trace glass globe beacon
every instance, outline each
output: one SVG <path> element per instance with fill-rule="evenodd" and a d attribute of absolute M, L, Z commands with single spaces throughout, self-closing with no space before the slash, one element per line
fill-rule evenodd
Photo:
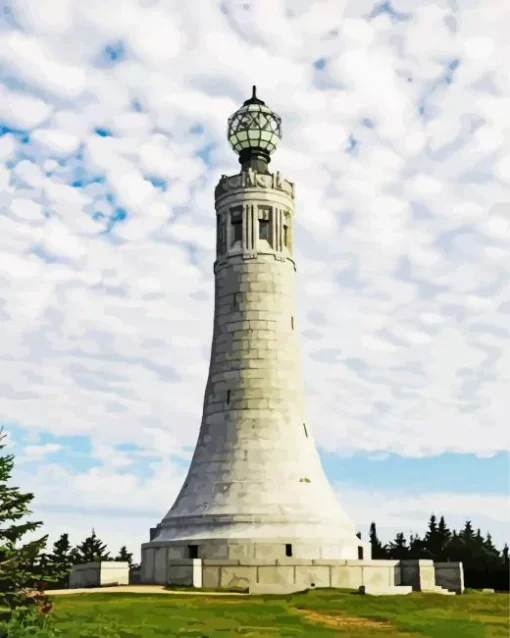
<path fill-rule="evenodd" d="M 256 88 L 254 85 L 252 97 L 244 102 L 242 107 L 235 112 L 228 120 L 228 139 L 233 149 L 239 156 L 239 160 L 242 165 L 249 163 L 251 159 L 258 159 L 269 164 L 271 154 L 274 152 L 281 137 L 281 118 L 256 96 Z"/>

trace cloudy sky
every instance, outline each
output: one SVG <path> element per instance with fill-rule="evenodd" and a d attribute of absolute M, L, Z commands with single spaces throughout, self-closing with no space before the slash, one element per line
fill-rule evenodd
<path fill-rule="evenodd" d="M 398 0 L 377 4 L 370 0 L 193 0 L 1 0 L 0 67 L 0 416 L 17 459 L 16 482 L 36 495 L 34 510 L 53 539 L 66 530 L 77 543 L 94 527 L 114 551 L 126 543 L 134 553 L 172 504 L 186 471 L 199 428 L 212 331 L 215 225 L 213 189 L 221 174 L 236 173 L 239 165 L 226 140 L 226 119 L 251 93 L 251 84 L 283 120 L 283 139 L 271 165 L 296 183 L 297 209 L 295 247 L 298 269 L 298 310 L 310 421 L 327 471 L 343 505 L 364 534 L 374 518 L 385 540 L 400 530 L 422 532 L 432 510 L 457 528 L 468 517 L 502 545 L 508 539 L 508 484 L 510 349 L 510 77 L 508 73 L 510 10 L 502 0 Z"/>

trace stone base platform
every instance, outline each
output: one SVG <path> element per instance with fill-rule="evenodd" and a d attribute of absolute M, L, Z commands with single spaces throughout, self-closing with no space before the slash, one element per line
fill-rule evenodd
<path fill-rule="evenodd" d="M 233 559 L 221 558 L 172 558 L 161 548 L 145 548 L 145 557 L 149 559 L 148 552 L 157 551 L 142 570 L 145 584 L 162 584 L 191 586 L 210 589 L 243 590 L 253 593 L 284 594 L 317 588 L 341 588 L 358 590 L 363 586 L 365 593 L 376 595 L 397 595 L 414 591 L 437 593 L 460 593 L 464 590 L 462 563 L 439 563 L 437 569 L 432 560 L 391 560 L 307 559 L 291 557 L 267 558 L 258 557 Z"/>

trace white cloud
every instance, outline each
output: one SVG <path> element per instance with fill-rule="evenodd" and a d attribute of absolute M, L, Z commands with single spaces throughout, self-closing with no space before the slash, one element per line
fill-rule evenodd
<path fill-rule="evenodd" d="M 7 91 L 0 85 L 0 117 L 4 124 L 15 129 L 30 129 L 44 122 L 49 116 L 51 109 L 43 100 L 29 95 L 13 91 Z"/>
<path fill-rule="evenodd" d="M 39 142 L 48 152 L 57 157 L 69 155 L 77 150 L 79 145 L 79 138 L 62 131 L 53 129 L 38 129 L 33 133 L 32 138 L 35 142 Z"/>
<path fill-rule="evenodd" d="M 413 456 L 461 451 L 487 455 L 510 446 L 505 430 L 509 361 L 508 306 L 510 169 L 505 145 L 508 114 L 508 15 L 503 6 L 476 1 L 454 12 L 446 1 L 426 6 L 416 0 L 394 3 L 409 19 L 395 20 L 384 14 L 368 21 L 372 2 L 258 3 L 226 2 L 222 10 L 211 2 L 153 4 L 126 0 L 120 12 L 115 3 L 69 0 L 22 1 L 15 3 L 14 24 L 1 33 L 0 57 L 12 71 L 0 83 L 0 119 L 12 132 L 0 137 L 0 285 L 2 332 L 0 415 L 30 431 L 91 436 L 95 456 L 102 457 L 118 443 L 136 441 L 167 464 L 169 451 L 194 444 L 201 414 L 213 314 L 214 187 L 221 174 L 238 170 L 225 138 L 226 120 L 257 83 L 261 97 L 283 117 L 284 140 L 271 165 L 296 182 L 297 208 L 295 245 L 298 273 L 298 309 L 310 419 L 320 444 L 330 450 L 390 451 Z M 122 501 L 139 479 L 134 475 L 115 484 Z M 96 471 L 89 484 L 102 491 L 109 475 Z M 176 486 L 181 474 L 168 469 Z M 383 414 L 375 406 L 388 404 Z"/>

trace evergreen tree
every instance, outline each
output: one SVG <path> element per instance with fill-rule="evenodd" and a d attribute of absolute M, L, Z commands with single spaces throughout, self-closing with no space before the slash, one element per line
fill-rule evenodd
<path fill-rule="evenodd" d="M 50 564 L 63 573 L 58 586 L 67 586 L 68 582 L 68 577 L 74 563 L 76 551 L 73 554 L 73 549 L 69 540 L 69 536 L 67 533 L 63 533 L 53 545 L 53 549 L 48 558 Z"/>
<path fill-rule="evenodd" d="M 426 547 L 426 542 L 418 534 L 410 536 L 409 549 L 409 558 L 418 559 L 430 559 L 431 557 L 429 552 Z"/>
<path fill-rule="evenodd" d="M 425 535 L 423 545 L 423 549 L 426 550 L 429 555 L 432 559 L 436 559 L 439 553 L 440 549 L 439 535 L 437 521 L 436 517 L 433 513 L 430 517 L 428 525 L 428 530 Z"/>
<path fill-rule="evenodd" d="M 502 553 L 502 557 L 504 566 L 507 567 L 510 565 L 509 550 L 508 544 L 505 543 Z"/>
<path fill-rule="evenodd" d="M 76 558 L 80 564 L 81 563 L 107 561 L 109 558 L 109 552 L 106 551 L 106 544 L 104 543 L 98 538 L 94 529 L 92 529 L 91 535 L 84 540 L 81 544 L 76 547 Z"/>
<path fill-rule="evenodd" d="M 447 547 L 449 542 L 451 538 L 451 533 L 445 522 L 444 516 L 441 516 L 437 527 L 437 533 L 438 553 L 437 558 L 440 562 L 446 559 Z"/>
<path fill-rule="evenodd" d="M 114 558 L 115 561 L 124 562 L 128 562 L 130 567 L 132 566 L 133 562 L 133 554 L 128 552 L 126 546 L 122 546 L 120 549 L 119 553 L 115 559 Z"/>
<path fill-rule="evenodd" d="M 483 549 L 485 556 L 485 562 L 488 568 L 495 567 L 501 564 L 501 557 L 500 553 L 495 546 L 492 540 L 492 537 L 490 533 L 487 533 L 486 537 L 483 543 Z"/>
<path fill-rule="evenodd" d="M 47 535 L 31 541 L 22 542 L 27 533 L 37 532 L 42 525 L 40 521 L 26 521 L 26 517 L 31 514 L 29 506 L 34 497 L 32 493 L 22 493 L 18 488 L 9 485 L 14 465 L 14 455 L 1 455 L 0 460 L 0 614 L 2 620 L 8 620 L 14 613 L 16 617 L 24 616 L 34 610 L 37 605 L 48 602 L 30 595 L 37 587 L 37 583 L 44 569 L 44 558 L 43 551 L 46 545 Z M 0 450 L 5 447 L 4 440 L 6 436 L 2 428 L 0 432 Z"/>
<path fill-rule="evenodd" d="M 483 538 L 479 529 L 476 534 L 470 520 L 466 520 L 464 527 L 459 534 L 459 538 L 461 542 L 460 560 L 462 561 L 465 568 L 470 569 L 476 566 L 477 563 L 480 568 L 481 566 L 481 559 L 483 555 Z"/>
<path fill-rule="evenodd" d="M 453 531 L 445 549 L 447 560 L 452 561 L 462 561 L 463 559 L 464 545 L 462 537 L 458 534 L 456 530 Z"/>
<path fill-rule="evenodd" d="M 449 529 L 442 515 L 438 521 L 433 514 L 429 519 L 428 530 L 423 539 L 418 534 L 411 534 L 408 543 L 403 533 L 399 533 L 389 545 L 382 548 L 386 550 L 386 557 L 399 560 L 410 558 L 430 558 L 436 561 L 458 561 L 463 563 L 465 581 L 466 587 L 476 588 L 490 587 L 500 591 L 508 591 L 510 586 L 510 569 L 509 546 L 505 544 L 503 551 L 499 552 L 494 544 L 490 532 L 484 537 L 479 529 L 475 532 L 471 521 L 467 519 L 461 532 Z M 380 546 L 375 523 L 370 525 L 370 539 L 373 549 L 373 558 L 379 557 L 373 548 Z"/>
<path fill-rule="evenodd" d="M 393 541 L 389 544 L 389 557 L 396 559 L 404 559 L 409 557 L 409 549 L 407 545 L 407 542 L 403 533 L 398 533 Z"/>
<path fill-rule="evenodd" d="M 371 544 L 372 550 L 372 559 L 380 559 L 386 557 L 387 553 L 386 546 L 384 546 L 378 537 L 376 527 L 376 523 L 372 522 L 370 525 L 369 535 L 369 539 Z"/>
<path fill-rule="evenodd" d="M 460 537 L 461 537 L 465 545 L 472 544 L 475 538 L 475 534 L 470 520 L 466 520 L 465 525 L 463 529 L 460 533 Z"/>

